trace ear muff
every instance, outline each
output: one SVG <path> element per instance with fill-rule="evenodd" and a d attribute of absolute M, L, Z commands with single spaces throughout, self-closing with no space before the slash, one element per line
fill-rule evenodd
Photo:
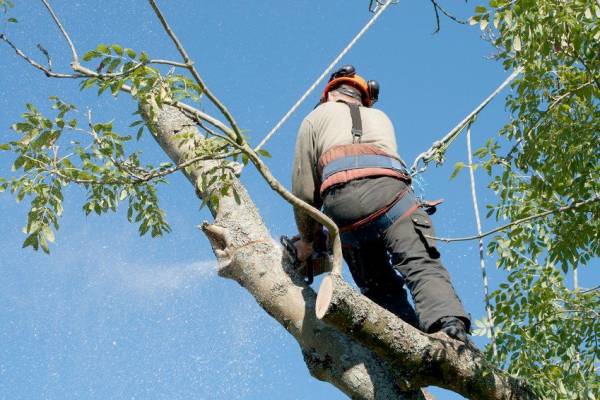
<path fill-rule="evenodd" d="M 367 83 L 369 94 L 371 105 L 372 105 L 378 101 L 379 94 L 380 90 L 380 86 L 377 80 L 369 80 Z"/>

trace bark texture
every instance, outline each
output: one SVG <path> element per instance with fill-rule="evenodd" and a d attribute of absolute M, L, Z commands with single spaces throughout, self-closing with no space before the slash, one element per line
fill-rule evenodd
<path fill-rule="evenodd" d="M 454 341 L 423 334 L 354 291 L 342 282 L 329 281 L 337 287 L 325 302 L 324 321 L 316 317 L 317 295 L 295 272 L 283 256 L 280 246 L 273 241 L 257 209 L 241 183 L 237 179 L 234 183 L 240 199 L 239 205 L 232 196 L 221 196 L 218 208 L 211 207 L 214 223 L 205 222 L 201 227 L 210 241 L 218 261 L 219 275 L 236 281 L 249 291 L 263 309 L 283 326 L 298 342 L 311 375 L 318 379 L 330 382 L 353 399 L 424 399 L 431 398 L 421 387 L 432 385 L 446 387 L 474 399 L 531 399 L 516 381 L 487 363 L 481 355 Z M 176 164 L 186 161 L 194 144 L 181 145 L 176 135 L 190 130 L 201 140 L 193 122 L 176 108 L 166 105 L 148 122 L 158 143 Z M 208 160 L 182 170 L 201 197 L 198 181 L 215 163 Z"/>
<path fill-rule="evenodd" d="M 323 280 L 317 302 L 317 316 L 346 333 L 374 351 L 394 367 L 408 369 L 414 373 L 413 384 L 419 386 L 433 385 L 449 389 L 473 400 L 484 400 L 537 399 L 524 381 L 508 375 L 487 361 L 478 349 L 452 339 L 443 333 L 428 335 L 416 329 L 354 290 L 339 276 L 331 275 Z"/>

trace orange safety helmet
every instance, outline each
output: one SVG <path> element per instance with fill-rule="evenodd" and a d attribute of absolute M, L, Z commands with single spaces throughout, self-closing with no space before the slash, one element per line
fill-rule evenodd
<path fill-rule="evenodd" d="M 378 99 L 379 89 L 379 85 L 377 81 L 367 81 L 355 72 L 355 68 L 351 65 L 345 65 L 332 74 L 329 81 L 324 90 L 320 100 L 321 103 L 326 102 L 327 100 L 328 93 L 336 89 L 340 86 L 345 84 L 353 87 L 359 90 L 361 94 L 361 99 L 364 106 L 371 107 Z"/>

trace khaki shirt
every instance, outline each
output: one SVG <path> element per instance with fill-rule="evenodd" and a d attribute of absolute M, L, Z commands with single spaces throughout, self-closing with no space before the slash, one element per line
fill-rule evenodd
<path fill-rule="evenodd" d="M 328 102 L 319 106 L 304 119 L 299 129 L 296 144 L 292 180 L 292 190 L 293 194 L 308 203 L 318 208 L 323 204 L 319 194 L 321 179 L 318 173 L 318 161 L 322 154 L 334 146 L 352 143 L 352 122 L 348 105 L 340 102 Z M 380 147 L 388 154 L 398 156 L 394 130 L 392 123 L 382 111 L 372 108 L 360 107 L 363 132 L 361 143 L 372 144 Z M 317 224 L 298 210 L 295 210 L 296 220 L 302 238 L 307 241 L 312 241 L 312 234 L 319 228 Z"/>

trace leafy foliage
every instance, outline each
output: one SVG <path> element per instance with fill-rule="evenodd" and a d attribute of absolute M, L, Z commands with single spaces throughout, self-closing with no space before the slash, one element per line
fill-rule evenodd
<path fill-rule="evenodd" d="M 78 120 L 71 115 L 77 112 L 76 107 L 53 96 L 53 107 L 57 115 L 52 119 L 45 117 L 35 106 L 28 104 L 22 121 L 11 126 L 20 138 L 0 146 L 3 151 L 12 151 L 16 156 L 12 171 L 22 174 L 9 180 L 2 178 L 0 189 L 10 189 L 19 201 L 31 196 L 31 207 L 24 232 L 28 235 L 24 243 L 24 247 L 30 246 L 48 252 L 48 242 L 54 242 L 54 230 L 59 229 L 59 218 L 62 213 L 63 188 L 69 184 L 79 184 L 87 190 L 88 199 L 83 208 L 87 215 L 92 212 L 99 214 L 116 210 L 120 201 L 129 200 L 128 215 L 140 223 L 140 235 L 150 231 L 153 236 L 158 236 L 170 229 L 158 204 L 155 185 L 161 180 L 150 182 L 142 178 L 152 167 L 141 167 L 139 153 L 125 154 L 124 145 L 131 140 L 131 136 L 122 136 L 114 132 L 111 123 L 93 124 L 90 118 L 88 130 L 80 128 Z M 59 151 L 63 147 L 68 147 L 70 151 L 63 157 Z"/>
<path fill-rule="evenodd" d="M 500 138 L 491 141 L 477 152 L 483 167 L 492 177 L 490 187 L 498 196 L 498 204 L 489 207 L 488 215 L 500 220 L 512 220 L 600 197 L 600 102 L 600 31 L 598 25 L 600 5 L 591 0 L 559 1 L 520 1 L 490 0 L 489 7 L 477 6 L 470 24 L 478 24 L 498 50 L 497 56 L 506 68 L 524 67 L 522 77 L 513 83 L 514 94 L 508 97 L 506 105 L 512 119 L 500 132 Z M 566 273 L 585 267 L 600 255 L 600 240 L 599 201 L 594 201 L 581 208 L 566 211 L 516 227 L 504 236 L 497 236 L 489 244 L 489 250 L 498 255 L 498 266 L 507 270 L 509 283 L 503 284 L 490 296 L 495 303 L 494 320 L 497 330 L 498 361 L 506 364 L 510 371 L 529 378 L 536 386 L 543 398 L 595 398 L 600 396 L 600 384 L 598 380 L 599 337 L 598 313 L 600 298 L 597 290 L 566 289 Z"/>
<path fill-rule="evenodd" d="M 0 150 L 12 152 L 15 156 L 13 171 L 18 174 L 9 179 L 0 177 L 0 191 L 10 190 L 20 202 L 26 197 L 31 198 L 31 206 L 24 231 L 27 235 L 24 246 L 49 252 L 48 243 L 53 242 L 62 212 L 63 188 L 68 185 L 80 185 L 87 191 L 87 200 L 82 207 L 85 214 L 95 213 L 99 215 L 111 211 L 116 211 L 120 203 L 127 201 L 127 217 L 129 221 L 138 223 L 141 236 L 149 232 L 154 237 L 170 231 L 165 214 L 159 204 L 157 185 L 164 182 L 166 176 L 183 168 L 192 168 L 195 161 L 212 160 L 213 165 L 197 184 L 203 198 L 203 204 L 218 208 L 219 196 L 231 195 L 239 202 L 239 195 L 232 184 L 232 178 L 237 172 L 235 162 L 240 155 L 230 140 L 201 125 L 208 135 L 201 138 L 192 130 L 185 130 L 175 135 L 178 145 L 190 150 L 180 166 L 165 161 L 157 166 L 142 165 L 140 152 L 127 152 L 126 148 L 132 147 L 132 135 L 119 135 L 114 131 L 112 123 L 93 123 L 91 112 L 87 113 L 87 128 L 80 127 L 80 113 L 74 105 L 68 104 L 55 97 L 51 97 L 56 115 L 52 118 L 45 117 L 33 104 L 28 104 L 22 120 L 11 127 L 20 138 L 0 145 Z M 108 90 L 117 97 L 121 90 L 126 90 L 138 101 L 139 107 L 135 115 L 141 117 L 129 125 L 136 130 L 135 137 L 140 140 L 146 127 L 150 130 L 157 121 L 157 113 L 166 104 L 175 104 L 180 100 L 197 101 L 201 99 L 202 91 L 198 84 L 184 75 L 176 74 L 174 68 L 163 75 L 159 69 L 149 65 L 152 61 L 145 52 L 138 53 L 132 49 L 115 44 L 109 45 L 101 44 L 83 56 L 84 61 L 97 60 L 96 76 L 81 80 L 81 90 L 96 87 L 99 96 Z M 242 163 L 248 163 L 247 157 L 243 156 Z M 262 156 L 269 156 L 264 150 Z"/>

